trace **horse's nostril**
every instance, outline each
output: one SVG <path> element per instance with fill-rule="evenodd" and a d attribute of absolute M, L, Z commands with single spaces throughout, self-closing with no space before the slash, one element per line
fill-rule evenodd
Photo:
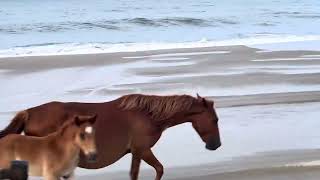
<path fill-rule="evenodd" d="M 210 144 L 206 144 L 206 149 L 210 150 L 214 150 L 218 149 L 221 145 L 222 144 L 216 144 L 214 145 Z"/>
<path fill-rule="evenodd" d="M 210 150 L 214 150 L 218 149 L 221 145 L 220 139 L 215 139 L 213 138 L 209 140 L 206 144 L 206 149 Z"/>
<path fill-rule="evenodd" d="M 90 153 L 87 155 L 87 159 L 88 157 L 89 162 L 95 162 L 97 159 L 97 153 Z"/>

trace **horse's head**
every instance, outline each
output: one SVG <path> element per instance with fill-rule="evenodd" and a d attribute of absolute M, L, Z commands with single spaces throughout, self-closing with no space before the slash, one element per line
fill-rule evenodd
<path fill-rule="evenodd" d="M 194 128 L 197 132 L 201 138 L 206 144 L 206 148 L 209 150 L 214 150 L 218 149 L 221 145 L 219 130 L 218 125 L 218 117 L 215 110 L 214 106 L 214 102 L 201 97 L 197 94 L 197 99 L 193 104 L 190 110 L 191 112 L 188 116 Z"/>
<path fill-rule="evenodd" d="M 96 161 L 97 157 L 97 153 L 95 141 L 95 129 L 93 126 L 96 120 L 97 116 L 96 115 L 92 116 L 77 116 L 73 119 L 77 129 L 75 134 L 75 138 L 76 144 L 77 144 L 88 159 L 90 161 Z"/>

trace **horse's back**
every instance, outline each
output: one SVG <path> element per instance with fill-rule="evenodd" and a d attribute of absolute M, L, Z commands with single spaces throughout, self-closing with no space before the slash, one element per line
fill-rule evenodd
<path fill-rule="evenodd" d="M 60 102 L 51 102 L 42 105 L 31 108 L 26 110 L 28 114 L 28 118 L 25 123 L 24 131 L 26 135 L 39 136 L 44 136 L 49 134 L 57 130 L 61 124 L 58 124 L 65 120 L 66 113 L 64 109 L 64 103 Z"/>
<path fill-rule="evenodd" d="M 55 131 L 64 123 L 69 120 L 76 115 L 89 115 L 92 110 L 94 112 L 95 103 L 89 103 L 67 102 L 60 102 L 54 101 L 34 107 L 27 109 L 28 115 L 28 119 L 26 122 L 24 131 L 27 135 L 40 136 L 44 136 Z"/>

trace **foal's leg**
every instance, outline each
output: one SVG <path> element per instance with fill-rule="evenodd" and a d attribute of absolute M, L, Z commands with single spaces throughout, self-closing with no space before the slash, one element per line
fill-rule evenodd
<path fill-rule="evenodd" d="M 130 172 L 131 180 L 137 180 L 138 178 L 140 166 L 141 160 L 141 156 L 138 154 L 132 153 L 132 159 L 131 168 Z"/>
<path fill-rule="evenodd" d="M 0 169 L 9 169 L 11 164 L 10 161 L 11 163 L 11 161 L 5 157 L 1 156 L 0 157 Z"/>
<path fill-rule="evenodd" d="M 156 176 L 155 180 L 160 180 L 162 178 L 163 174 L 163 166 L 157 159 L 154 155 L 152 151 L 151 150 L 151 149 L 148 150 L 143 153 L 142 159 L 148 164 L 153 167 L 156 171 Z"/>
<path fill-rule="evenodd" d="M 61 179 L 57 176 L 51 175 L 45 175 L 44 178 L 44 180 L 59 180 Z"/>
<path fill-rule="evenodd" d="M 74 172 L 73 172 L 69 174 L 64 176 L 63 177 L 64 180 L 74 180 L 75 179 L 74 176 Z"/>

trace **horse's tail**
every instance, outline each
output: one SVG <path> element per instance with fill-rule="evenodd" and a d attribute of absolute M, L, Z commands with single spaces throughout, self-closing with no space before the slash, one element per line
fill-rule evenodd
<path fill-rule="evenodd" d="M 20 134 L 24 129 L 24 127 L 25 123 L 29 116 L 27 111 L 20 111 L 20 112 L 15 115 L 17 116 L 15 116 L 7 127 L 1 131 L 0 132 L 0 139 L 6 136 L 6 135 L 13 134 Z"/>

